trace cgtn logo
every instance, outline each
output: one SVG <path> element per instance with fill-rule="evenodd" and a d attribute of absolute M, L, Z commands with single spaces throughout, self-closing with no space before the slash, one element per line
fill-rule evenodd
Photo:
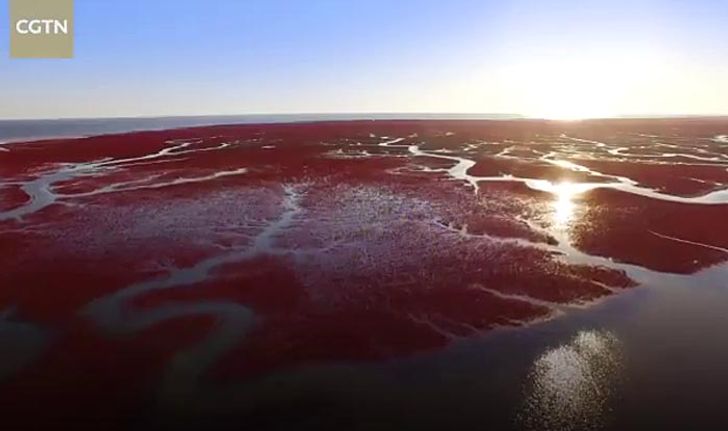
<path fill-rule="evenodd" d="M 21 19 L 16 22 L 15 29 L 17 33 L 25 35 L 30 34 L 38 35 L 41 34 L 69 34 L 69 29 L 68 20 L 46 19 Z"/>
<path fill-rule="evenodd" d="M 9 0 L 11 25 L 10 32 L 10 57 L 15 58 L 73 58 L 74 44 L 74 5 L 73 0 Z"/>

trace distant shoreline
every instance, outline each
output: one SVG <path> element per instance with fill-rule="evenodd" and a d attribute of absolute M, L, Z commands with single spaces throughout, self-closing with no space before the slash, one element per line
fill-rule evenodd
<path fill-rule="evenodd" d="M 80 118 L 42 119 L 16 119 L 0 120 L 0 145 L 4 144 L 37 140 L 64 138 L 77 138 L 120 133 L 163 130 L 192 127 L 244 124 L 269 124 L 325 121 L 382 120 L 457 120 L 461 119 L 484 120 L 510 120 L 521 119 L 525 117 L 509 114 L 442 114 L 404 113 L 374 113 L 370 114 L 261 114 L 214 116 L 175 116 L 151 117 Z"/>
<path fill-rule="evenodd" d="M 190 116 L 144 117 L 36 119 L 0 120 L 0 145 L 56 139 L 69 139 L 147 131 L 160 131 L 196 127 L 260 124 L 277 124 L 311 122 L 380 121 L 465 121 L 471 120 L 500 121 L 552 121 L 556 122 L 591 121 L 650 121 L 673 120 L 705 120 L 728 121 L 728 116 L 631 116 L 577 120 L 555 120 L 526 117 L 514 114 L 480 114 L 414 113 L 374 113 L 370 114 L 256 114 L 232 116 Z"/>

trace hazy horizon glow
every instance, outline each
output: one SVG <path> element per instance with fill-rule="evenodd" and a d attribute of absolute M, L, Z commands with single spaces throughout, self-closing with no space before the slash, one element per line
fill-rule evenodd
<path fill-rule="evenodd" d="M 10 60 L 6 52 L 0 61 L 0 118 L 110 117 L 311 113 L 369 113 L 392 112 L 423 113 L 509 113 L 542 118 L 573 119 L 627 115 L 728 115 L 728 2 L 717 0 L 681 2 L 674 0 L 556 1 L 428 0 L 391 2 L 386 0 L 260 0 L 204 2 L 200 0 L 103 2 L 76 0 L 76 46 L 73 60 Z M 7 8 L 0 10 L 0 24 L 7 35 Z"/>

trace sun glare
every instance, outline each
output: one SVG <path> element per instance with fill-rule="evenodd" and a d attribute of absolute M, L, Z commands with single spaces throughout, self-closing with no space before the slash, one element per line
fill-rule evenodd
<path fill-rule="evenodd" d="M 558 228 L 563 228 L 569 225 L 575 218 L 579 205 L 575 201 L 578 196 L 594 188 L 594 184 L 580 183 L 574 183 L 567 181 L 562 181 L 557 183 L 546 180 L 531 180 L 526 182 L 530 188 L 546 192 L 552 194 L 554 198 L 551 203 L 553 223 Z"/>
<path fill-rule="evenodd" d="M 556 198 L 553 203 L 554 211 L 554 222 L 556 226 L 566 226 L 571 222 L 574 216 L 576 205 L 574 202 L 574 198 L 578 191 L 574 185 L 568 182 L 563 182 L 554 186 L 553 192 Z"/>
<path fill-rule="evenodd" d="M 612 333 L 595 331 L 581 331 L 569 342 L 545 352 L 535 361 L 529 374 L 527 397 L 523 413 L 519 417 L 526 429 L 572 429 L 573 424 L 600 424 L 609 412 L 608 403 L 615 379 L 619 378 L 623 368 L 621 352 L 621 342 Z M 596 426 L 592 429 L 602 428 Z"/>
<path fill-rule="evenodd" d="M 509 94 L 513 97 L 523 114 L 532 118 L 572 121 L 594 118 L 608 118 L 617 116 L 625 110 L 625 105 L 632 105 L 635 92 L 642 86 L 646 79 L 645 72 L 637 68 L 623 68 L 623 62 L 616 56 L 612 58 L 591 58 L 585 56 L 569 60 L 537 58 L 524 63 L 513 64 L 505 69 L 503 80 Z M 643 65 L 644 61 L 636 60 L 636 64 Z"/>
<path fill-rule="evenodd" d="M 593 85 L 585 79 L 575 79 L 569 75 L 552 79 L 539 85 L 537 89 L 533 89 L 526 105 L 530 107 L 525 114 L 530 117 L 553 120 L 572 121 L 594 118 L 607 118 L 617 115 L 615 107 L 619 94 L 605 88 L 600 88 Z M 604 83 L 604 87 L 610 87 Z"/>

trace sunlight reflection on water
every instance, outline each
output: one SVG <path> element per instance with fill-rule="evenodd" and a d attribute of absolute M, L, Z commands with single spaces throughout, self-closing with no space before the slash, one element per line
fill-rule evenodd
<path fill-rule="evenodd" d="M 590 430 L 601 429 L 608 417 L 610 400 L 622 370 L 620 341 L 612 333 L 596 331 L 582 331 L 566 344 L 545 352 L 535 361 L 529 374 L 524 405 L 519 413 L 517 420 L 526 430 Z"/>
<path fill-rule="evenodd" d="M 567 181 L 556 183 L 546 180 L 532 180 L 527 182 L 527 185 L 533 189 L 543 191 L 551 194 L 555 197 L 551 204 L 553 209 L 553 223 L 556 228 L 562 229 L 568 226 L 574 219 L 577 212 L 578 206 L 575 200 L 578 196 L 594 188 L 593 184 L 574 183 Z"/>
<path fill-rule="evenodd" d="M 556 227 L 563 227 L 568 225 L 573 219 L 576 207 L 574 200 L 575 195 L 579 193 L 577 189 L 573 184 L 566 182 L 554 185 L 554 192 L 556 199 L 553 204 L 554 206 L 554 221 Z"/>

